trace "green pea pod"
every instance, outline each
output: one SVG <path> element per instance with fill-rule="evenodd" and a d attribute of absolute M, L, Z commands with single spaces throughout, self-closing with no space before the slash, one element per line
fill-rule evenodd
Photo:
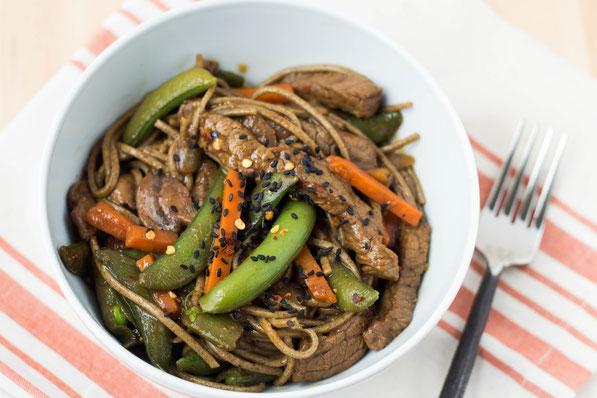
<path fill-rule="evenodd" d="M 244 83 L 244 77 L 238 74 L 229 71 L 219 70 L 215 73 L 215 76 L 221 78 L 228 83 L 231 87 L 236 88 L 242 87 Z"/>
<path fill-rule="evenodd" d="M 182 357 L 176 361 L 176 366 L 178 370 L 184 372 L 189 373 L 193 375 L 200 376 L 206 376 L 210 375 L 215 374 L 221 371 L 222 367 L 211 368 L 196 352 L 192 351 L 183 357 Z"/>
<path fill-rule="evenodd" d="M 204 69 L 200 68 L 192 68 L 171 78 L 145 97 L 141 104 L 131 118 L 122 137 L 122 141 L 128 145 L 137 146 L 142 143 L 153 127 L 156 120 L 165 115 L 182 103 L 186 99 L 193 97 L 205 91 L 216 83 L 217 79 Z"/>
<path fill-rule="evenodd" d="M 100 310 L 102 314 L 103 323 L 107 330 L 119 340 L 125 348 L 129 348 L 139 343 L 136 335 L 133 330 L 126 326 L 126 322 L 122 324 L 121 320 L 117 320 L 117 315 L 113 307 L 118 307 L 122 310 L 121 302 L 122 296 L 111 287 L 100 274 L 96 266 L 92 266 L 93 271 L 95 288 L 96 295 L 100 306 Z"/>
<path fill-rule="evenodd" d="M 88 269 L 88 266 L 91 253 L 90 248 L 87 242 L 82 241 L 66 246 L 61 246 L 59 249 L 59 255 L 66 268 L 75 275 L 81 276 L 85 275 Z"/>
<path fill-rule="evenodd" d="M 285 175 L 281 172 L 273 174 L 270 179 L 261 181 L 257 183 L 250 196 L 250 200 L 255 201 L 255 197 L 263 192 L 263 196 L 259 201 L 259 206 L 256 211 L 254 204 L 248 213 L 247 220 L 250 225 L 249 229 L 244 234 L 248 234 L 258 229 L 263 223 L 265 211 L 274 209 L 290 189 L 299 179 L 293 175 Z"/>
<path fill-rule="evenodd" d="M 331 264 L 332 268 L 332 273 L 327 278 L 330 285 L 336 294 L 337 300 L 336 305 L 343 310 L 351 312 L 356 312 L 364 310 L 370 307 L 379 298 L 379 293 L 358 279 L 350 270 L 340 263 L 335 262 Z"/>
<path fill-rule="evenodd" d="M 144 257 L 147 253 L 138 249 L 132 248 L 127 248 L 124 252 L 126 255 L 136 260 L 138 260 Z"/>
<path fill-rule="evenodd" d="M 140 285 L 153 290 L 170 290 L 178 288 L 192 281 L 201 272 L 206 268 L 212 240 L 213 225 L 221 213 L 215 210 L 214 203 L 221 202 L 225 177 L 225 173 L 220 170 L 213 183 L 203 205 L 199 210 L 192 221 L 174 244 L 175 251 L 172 255 L 165 254 L 160 257 L 140 274 Z"/>
<path fill-rule="evenodd" d="M 216 381 L 224 381 L 224 383 L 228 385 L 241 386 L 249 386 L 254 385 L 260 383 L 267 383 L 272 382 L 277 376 L 250 372 L 244 371 L 239 369 L 235 367 L 236 368 L 230 368 L 223 371 L 216 377 Z"/>
<path fill-rule="evenodd" d="M 226 350 L 231 351 L 235 349 L 237 343 L 243 332 L 243 327 L 238 323 L 232 320 L 226 315 L 209 314 L 201 311 L 198 307 L 193 307 L 189 313 L 183 314 L 182 321 L 184 325 L 198 335 Z"/>
<path fill-rule="evenodd" d="M 172 352 L 172 333 L 160 321 L 145 311 L 135 304 L 127 300 L 136 322 L 138 328 L 143 340 L 149 360 L 155 366 L 164 371 L 168 371 L 170 361 Z M 153 299 L 149 290 L 139 285 L 139 270 L 135 264 L 135 260 L 120 252 L 109 249 L 97 250 L 95 254 L 97 260 L 107 267 L 110 272 L 126 287 L 147 300 L 154 303 Z"/>
<path fill-rule="evenodd" d="M 282 206 L 283 209 L 274 223 L 274 227 L 267 235 L 263 241 L 240 266 L 229 275 L 218 283 L 205 295 L 199 299 L 201 308 L 207 313 L 223 313 L 237 309 L 250 302 L 257 297 L 280 278 L 304 245 L 310 234 L 314 224 L 316 215 L 315 208 L 304 202 L 292 200 Z"/>
<path fill-rule="evenodd" d="M 393 111 L 391 112 L 383 112 L 366 119 L 354 117 L 348 117 L 347 121 L 360 130 L 376 144 L 379 144 L 391 138 L 396 132 L 402 123 L 403 119 L 402 113 L 399 111 Z"/>

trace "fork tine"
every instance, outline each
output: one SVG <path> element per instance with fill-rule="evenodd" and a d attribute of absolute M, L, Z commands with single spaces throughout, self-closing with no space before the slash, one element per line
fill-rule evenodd
<path fill-rule="evenodd" d="M 518 124 L 516 131 L 513 137 L 509 151 L 509 154 L 503 165 L 498 179 L 493 185 L 491 191 L 489 195 L 489 200 L 487 205 L 491 211 L 493 211 L 498 201 L 505 183 L 512 161 L 520 140 L 525 123 L 522 119 Z"/>
<path fill-rule="evenodd" d="M 522 203 L 519 217 L 522 221 L 526 220 L 534 194 L 535 193 L 539 174 L 548 151 L 554 132 L 550 127 L 546 132 L 530 176 L 528 183 L 522 196 Z"/>
<path fill-rule="evenodd" d="M 535 221 L 536 228 L 540 228 L 542 226 L 552 189 L 554 180 L 568 137 L 565 132 L 560 138 L 551 164 L 544 182 L 543 188 L 536 207 L 535 214 L 537 214 Z"/>
<path fill-rule="evenodd" d="M 516 198 L 521 182 L 523 179 L 525 170 L 529 160 L 531 152 L 535 142 L 538 128 L 537 124 L 534 124 L 531 134 L 527 140 L 522 156 L 522 162 L 515 180 L 508 198 L 507 198 L 504 210 L 506 215 L 509 215 L 515 202 Z"/>

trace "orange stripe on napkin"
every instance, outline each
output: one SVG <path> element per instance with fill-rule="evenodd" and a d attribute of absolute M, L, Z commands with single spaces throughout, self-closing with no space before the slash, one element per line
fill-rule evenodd
<path fill-rule="evenodd" d="M 156 388 L 129 369 L 61 318 L 57 314 L 10 277 L 10 276 L 0 269 L 0 310 L 26 329 L 39 340 L 80 370 L 109 393 L 115 396 L 138 396 L 167 397 L 164 393 Z"/>
<path fill-rule="evenodd" d="M 0 373 L 2 373 L 9 378 L 15 383 L 30 394 L 35 397 L 46 397 L 48 396 L 24 378 L 19 374 L 5 364 L 4 362 L 0 361 Z"/>
<path fill-rule="evenodd" d="M 86 47 L 92 52 L 96 55 L 98 55 L 106 48 L 118 38 L 110 31 L 103 27 L 101 27 L 98 31 L 87 44 Z"/>
<path fill-rule="evenodd" d="M 0 335 L 0 344 L 1 344 L 39 373 L 69 396 L 74 398 L 81 397 L 81 396 L 73 390 L 61 380 L 51 372 L 42 365 L 30 357 L 25 353 L 18 348 L 13 345 L 7 340 Z"/>

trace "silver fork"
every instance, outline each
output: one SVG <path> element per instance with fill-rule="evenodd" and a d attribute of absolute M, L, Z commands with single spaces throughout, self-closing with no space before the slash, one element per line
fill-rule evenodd
<path fill-rule="evenodd" d="M 476 252 L 486 261 L 487 269 L 478 291 L 441 392 L 440 398 L 462 397 L 465 391 L 488 317 L 501 272 L 507 266 L 528 264 L 533 258 L 542 239 L 545 226 L 545 215 L 552 189 L 555 176 L 567 141 L 567 134 L 562 134 L 558 139 L 552 159 L 547 169 L 540 195 L 538 191 L 538 181 L 550 148 L 554 133 L 552 129 L 547 129 L 533 165 L 527 184 L 524 186 L 524 176 L 537 136 L 538 127 L 534 126 L 523 148 L 516 177 L 508 179 L 513 166 L 515 154 L 520 145 L 525 122 L 520 122 L 512 140 L 510 151 L 494 184 L 484 207 L 481 212 L 476 247 Z M 525 186 L 522 195 L 518 193 Z"/>

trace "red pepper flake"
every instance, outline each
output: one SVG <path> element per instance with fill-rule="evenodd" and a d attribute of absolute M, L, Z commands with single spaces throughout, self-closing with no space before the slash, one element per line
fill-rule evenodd
<path fill-rule="evenodd" d="M 274 236 L 273 238 L 274 240 L 278 240 L 278 236 Z"/>
<path fill-rule="evenodd" d="M 273 300 L 277 302 L 281 302 L 282 298 L 280 295 L 272 295 L 271 299 L 272 297 L 272 301 Z"/>
<path fill-rule="evenodd" d="M 352 297 L 352 302 L 356 304 L 357 303 L 363 300 L 363 297 L 360 296 L 356 293 L 354 293 Z"/>
<path fill-rule="evenodd" d="M 131 280 L 135 280 L 136 278 L 132 276 L 130 276 L 129 279 Z"/>

